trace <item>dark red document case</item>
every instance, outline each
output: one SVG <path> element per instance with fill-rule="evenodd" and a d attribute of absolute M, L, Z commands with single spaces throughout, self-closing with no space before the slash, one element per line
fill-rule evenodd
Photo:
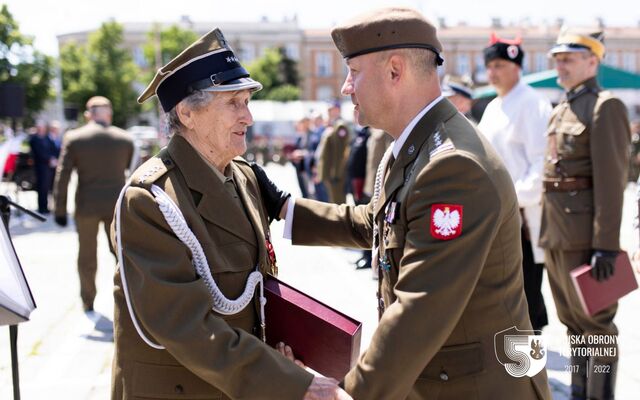
<path fill-rule="evenodd" d="M 312 369 L 324 375 L 341 380 L 344 376 L 356 363 L 360 348 L 362 323 L 326 305 L 269 275 L 265 283 L 265 296 L 267 300 L 265 311 L 267 344 L 274 346 L 279 342 L 283 342 L 292 347 L 296 358 Z"/>
<path fill-rule="evenodd" d="M 571 271 L 571 276 L 575 287 L 582 304 L 584 311 L 590 315 L 594 315 L 598 312 L 617 302 L 623 296 L 638 288 L 638 284 L 635 278 L 628 256 L 626 252 L 621 252 L 617 257 L 614 273 L 611 277 L 604 281 L 600 282 L 591 276 L 591 265 L 583 265 Z"/>

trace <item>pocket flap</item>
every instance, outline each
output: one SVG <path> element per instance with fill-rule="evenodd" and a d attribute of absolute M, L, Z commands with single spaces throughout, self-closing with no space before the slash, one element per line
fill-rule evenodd
<path fill-rule="evenodd" d="M 449 381 L 477 374 L 483 371 L 483 360 L 481 343 L 474 343 L 443 347 L 434 357 L 429 363 L 425 370 L 421 373 L 420 378 L 442 382 Z"/>
<path fill-rule="evenodd" d="M 388 230 L 387 235 L 385 239 L 385 249 L 391 249 L 400 248 L 404 247 L 406 230 L 403 225 L 397 224 L 390 224 Z"/>
<path fill-rule="evenodd" d="M 133 383 L 132 388 L 134 397 L 140 397 L 152 399 L 204 399 L 217 400 L 222 399 L 222 393 L 218 390 L 201 379 L 183 366 L 175 365 L 161 365 L 141 363 L 135 363 L 133 377 Z"/>
<path fill-rule="evenodd" d="M 586 127 L 583 123 L 577 121 L 575 122 L 564 122 L 556 128 L 557 132 L 574 136 L 580 135 L 585 131 Z"/>

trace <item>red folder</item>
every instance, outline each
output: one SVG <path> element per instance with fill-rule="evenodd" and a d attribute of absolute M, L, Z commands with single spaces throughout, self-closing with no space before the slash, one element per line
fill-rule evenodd
<path fill-rule="evenodd" d="M 265 283 L 265 295 L 267 302 L 265 307 L 266 329 L 267 344 L 274 346 L 279 342 L 283 342 L 292 347 L 296 358 L 312 369 L 324 375 L 341 380 L 344 376 L 356 363 L 360 348 L 362 323 L 328 306 L 269 275 Z"/>
<path fill-rule="evenodd" d="M 588 315 L 593 315 L 615 303 L 622 297 L 639 287 L 626 252 L 621 252 L 616 259 L 616 263 L 614 274 L 605 281 L 600 282 L 591 276 L 591 266 L 587 264 L 572 270 L 570 274 L 584 310 Z"/>

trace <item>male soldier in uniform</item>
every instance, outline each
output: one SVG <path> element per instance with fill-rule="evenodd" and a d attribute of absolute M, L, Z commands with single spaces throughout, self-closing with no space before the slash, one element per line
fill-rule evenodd
<path fill-rule="evenodd" d="M 475 122 L 471 114 L 471 110 L 473 105 L 473 82 L 471 78 L 466 76 L 461 76 L 447 75 L 443 78 L 442 85 L 443 96 L 447 98 L 456 108 L 461 113 L 471 121 Z"/>
<path fill-rule="evenodd" d="M 347 173 L 346 171 L 349 149 L 349 144 L 351 137 L 349 129 L 340 117 L 340 103 L 336 102 L 329 109 L 329 120 L 327 128 L 323 132 L 317 151 L 317 179 L 322 182 L 327 191 L 329 202 L 340 204 L 344 202 L 346 198 L 346 191 L 345 193 Z"/>
<path fill-rule="evenodd" d="M 540 244 L 544 248 L 550 283 L 559 318 L 567 327 L 569 335 L 583 335 L 587 342 L 590 335 L 617 335 L 618 331 L 613 321 L 617 308 L 617 303 L 591 317 L 584 312 L 570 277 L 571 270 L 584 264 L 592 264 L 592 275 L 599 281 L 608 279 L 614 272 L 615 259 L 619 251 L 619 236 L 628 158 L 629 126 L 626 108 L 621 101 L 599 87 L 596 77 L 599 64 L 604 56 L 603 32 L 590 33 L 574 30 L 562 30 L 551 52 L 556 64 L 558 82 L 567 92 L 552 114 L 547 133 L 548 142 L 544 168 L 544 186 Z M 613 399 L 616 373 L 617 355 L 604 356 L 597 347 L 589 349 L 576 343 L 572 348 L 573 356 L 570 363 L 578 370 L 572 376 L 572 399 Z"/>
<path fill-rule="evenodd" d="M 494 150 L 448 100 L 442 97 L 436 68 L 441 62 L 442 48 L 434 26 L 416 11 L 404 8 L 388 8 L 366 14 L 334 29 L 331 36 L 350 69 L 341 93 L 350 96 L 359 114 L 358 123 L 387 131 L 395 140 L 380 165 L 377 181 L 380 189 L 369 204 L 356 206 L 325 204 L 306 199 L 290 200 L 261 173 L 259 181 L 268 203 L 283 204 L 279 217 L 286 216 L 286 228 L 290 227 L 294 244 L 363 247 L 374 245 L 374 266 L 379 273 L 379 300 L 380 320 L 369 347 L 361 356 L 357 365 L 344 378 L 344 388 L 356 399 L 537 399 L 550 398 L 545 371 L 517 378 L 510 376 L 496 358 L 495 333 L 514 327 L 521 330 L 531 330 L 522 281 L 519 208 L 511 178 Z"/>
<path fill-rule="evenodd" d="M 121 129 L 111 125 L 112 119 L 112 110 L 111 103 L 106 97 L 94 96 L 87 101 L 84 116 L 89 122 L 80 128 L 67 132 L 63 138 L 61 153 L 54 184 L 55 222 L 61 226 L 67 226 L 67 189 L 71 173 L 75 169 L 78 176 L 78 183 L 75 199 L 75 221 L 79 242 L 78 269 L 80 280 L 80 293 L 85 313 L 93 310 L 96 289 L 95 280 L 97 268 L 97 236 L 101 221 L 108 236 L 115 204 L 119 193 L 125 182 L 125 172 L 129 167 L 134 148 L 133 142 L 128 133 Z"/>

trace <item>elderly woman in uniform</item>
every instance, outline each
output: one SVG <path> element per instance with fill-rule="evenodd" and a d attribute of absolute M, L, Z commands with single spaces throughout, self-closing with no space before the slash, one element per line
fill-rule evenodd
<path fill-rule="evenodd" d="M 335 399 L 349 398 L 333 379 L 314 376 L 295 363 L 288 348 L 271 349 L 262 340 L 264 323 L 260 285 L 264 274 L 276 272 L 274 258 L 270 255 L 267 210 L 285 199 L 262 199 L 253 168 L 239 156 L 246 151 L 246 130 L 253 122 L 248 106 L 251 93 L 262 88 L 239 63 L 220 31 L 216 29 L 205 35 L 160 69 L 138 101 L 144 101 L 156 94 L 166 114 L 172 137 L 167 146 L 138 169 L 122 192 L 116 208 L 112 237 L 119 259 L 115 280 L 115 355 L 113 365 L 112 399 L 155 398 L 242 399 Z"/>

